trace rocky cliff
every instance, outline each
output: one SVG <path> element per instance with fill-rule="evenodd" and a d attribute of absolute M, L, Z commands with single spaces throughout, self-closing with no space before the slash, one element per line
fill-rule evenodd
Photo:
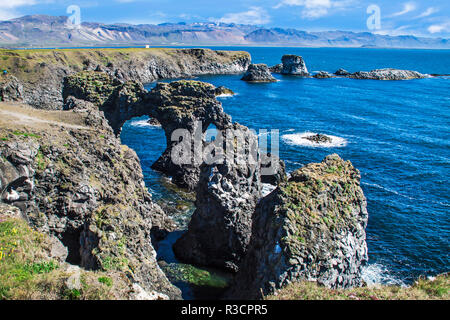
<path fill-rule="evenodd" d="M 68 251 L 67 262 L 89 270 L 120 271 L 145 290 L 163 293 L 172 298 L 180 298 L 180 291 L 172 286 L 158 266 L 151 240 L 172 229 L 171 222 L 160 208 L 155 204 L 145 186 L 139 160 L 134 151 L 120 144 L 101 111 L 91 103 L 74 99 L 70 111 L 41 111 L 18 105 L 0 104 L 0 202 L 20 208 L 22 217 L 33 227 L 58 239 Z"/>
<path fill-rule="evenodd" d="M 196 75 L 241 73 L 246 71 L 250 61 L 250 56 L 247 52 L 233 51 L 215 51 L 207 49 L 171 49 L 161 48 L 143 49 L 131 48 L 129 49 L 77 49 L 55 50 L 0 50 L 0 58 L 2 62 L 2 68 L 8 70 L 10 75 L 15 76 L 7 79 L 1 87 L 9 88 L 7 92 L 13 92 L 20 100 L 37 108 L 46 109 L 60 109 L 63 103 L 62 91 L 64 78 L 81 71 L 102 71 L 114 77 L 119 81 L 134 80 L 141 83 L 147 83 L 164 78 L 176 78 Z M 0 88 L 0 99 L 10 101 L 11 94 L 6 95 L 2 94 L 5 90 Z"/>
<path fill-rule="evenodd" d="M 257 203 L 261 197 L 261 164 L 258 160 L 258 152 L 255 159 L 246 159 L 246 154 L 238 154 L 234 157 L 226 158 L 223 162 L 209 165 L 203 164 L 201 168 L 201 173 L 196 192 L 196 209 L 189 224 L 188 231 L 174 244 L 174 252 L 182 260 L 201 265 L 213 266 L 237 272 L 241 261 L 246 254 L 251 234 L 253 214 Z M 236 143 L 248 145 L 255 144 L 257 136 L 244 126 L 238 124 L 234 124 L 226 134 L 234 141 L 235 137 L 242 137 L 241 141 Z"/>
<path fill-rule="evenodd" d="M 289 180 L 280 184 L 278 188 L 259 202 L 253 220 L 252 234 L 247 254 L 234 281 L 234 285 L 226 297 L 235 299 L 240 298 L 248 299 L 260 298 L 264 295 L 269 294 L 291 282 L 302 281 L 315 281 L 330 288 L 345 288 L 361 285 L 361 267 L 368 259 L 365 238 L 365 228 L 367 224 L 368 214 L 366 208 L 366 200 L 360 186 L 360 174 L 349 161 L 343 161 L 338 155 L 332 155 L 325 158 L 323 162 L 311 164 L 293 172 Z"/>

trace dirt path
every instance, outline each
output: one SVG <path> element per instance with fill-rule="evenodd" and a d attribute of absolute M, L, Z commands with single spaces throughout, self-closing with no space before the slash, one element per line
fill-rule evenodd
<path fill-rule="evenodd" d="M 75 129 L 82 129 L 89 130 L 91 128 L 75 123 L 82 123 L 82 118 L 70 111 L 47 111 L 34 109 L 28 106 L 18 104 L 0 103 L 0 126 L 10 126 L 16 124 L 20 124 L 30 126 L 36 126 L 40 127 L 43 125 L 49 125 L 58 126 Z"/>

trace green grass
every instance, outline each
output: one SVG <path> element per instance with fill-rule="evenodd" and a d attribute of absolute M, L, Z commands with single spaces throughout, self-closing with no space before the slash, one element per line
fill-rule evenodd
<path fill-rule="evenodd" d="M 47 161 L 46 161 L 42 151 L 43 150 L 39 149 L 37 154 L 36 157 L 36 161 L 37 167 L 40 171 L 44 171 L 46 169 L 47 165 Z"/>
<path fill-rule="evenodd" d="M 105 277 L 99 277 L 98 280 L 99 282 L 104 284 L 109 287 L 111 287 L 113 284 L 113 282 L 111 278 L 109 277 L 103 276 Z"/>
<path fill-rule="evenodd" d="M 66 265 L 49 258 L 49 254 L 51 247 L 51 242 L 47 235 L 37 232 L 30 228 L 24 220 L 6 217 L 2 216 L 0 211 L 0 300 L 8 299 L 19 300 L 42 299 L 49 300 L 92 300 L 115 299 L 127 299 L 132 284 L 124 274 L 116 272 L 107 273 L 99 271 L 88 271 L 82 270 L 81 277 L 82 288 L 67 288 L 66 283 L 68 276 L 66 269 Z"/>
<path fill-rule="evenodd" d="M 36 138 L 40 138 L 40 136 L 32 133 L 27 133 L 19 131 L 14 131 L 13 134 L 17 136 L 23 136 L 27 138 L 29 137 Z"/>
<path fill-rule="evenodd" d="M 266 299 L 271 300 L 450 300 L 450 278 L 449 274 L 443 274 L 431 279 L 419 278 L 414 284 L 408 287 L 392 286 L 379 286 L 363 287 L 347 289 L 330 289 L 319 285 L 315 282 L 294 282 L 282 289 L 278 290 L 276 294 L 267 296 Z"/>

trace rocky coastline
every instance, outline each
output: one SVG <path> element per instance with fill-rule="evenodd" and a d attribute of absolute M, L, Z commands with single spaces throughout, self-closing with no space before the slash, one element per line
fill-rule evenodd
<path fill-rule="evenodd" d="M 215 51 L 208 49 L 128 48 L 130 49 L 72 49 L 50 50 L 0 50 L 0 55 L 2 59 L 2 67 L 8 70 L 10 75 L 0 80 L 0 95 L 3 100 L 14 100 L 23 102 L 40 109 L 60 109 L 63 103 L 61 95 L 64 78 L 82 71 L 96 71 L 105 73 L 122 82 L 134 80 L 140 83 L 149 83 L 160 79 L 188 77 L 197 75 L 222 74 L 233 74 L 245 72 L 251 61 L 250 54 L 240 51 Z"/>
<path fill-rule="evenodd" d="M 360 185 L 360 173 L 351 163 L 334 154 L 326 157 L 322 162 L 309 164 L 287 175 L 283 160 L 257 152 L 255 161 L 249 163 L 238 157 L 214 164 L 198 161 L 195 143 L 189 147 L 190 163 L 173 163 L 171 156 L 180 141 L 171 141 L 174 130 L 183 129 L 192 137 L 200 137 L 202 146 L 213 146 L 205 138 L 205 132 L 211 124 L 221 131 L 243 133 L 245 145 L 253 145 L 257 138 L 248 128 L 233 121 L 216 96 L 233 93 L 230 89 L 194 80 L 183 80 L 157 84 L 151 91 L 144 89 L 143 83 L 160 79 L 204 74 L 247 73 L 249 81 L 273 81 L 270 72 L 306 77 L 311 77 L 301 56 L 283 55 L 282 64 L 269 69 L 266 65 L 252 65 L 248 53 L 199 49 L 164 49 L 145 52 L 139 49 L 135 51 L 57 51 L 29 52 L 36 64 L 28 64 L 33 81 L 20 72 L 5 77 L 1 86 L 0 125 L 0 223 L 14 212 L 15 217 L 51 239 L 55 249 L 44 257 L 46 262 L 55 259 L 69 272 L 110 272 L 126 279 L 127 299 L 181 299 L 181 292 L 169 280 L 158 264 L 155 248 L 176 226 L 165 210 L 155 203 L 146 187 L 139 159 L 134 151 L 121 144 L 119 136 L 123 124 L 134 117 L 149 116 L 153 125 L 160 125 L 166 137 L 166 149 L 151 167 L 172 178 L 172 183 L 195 194 L 195 210 L 187 230 L 173 246 L 174 253 L 183 262 L 223 269 L 234 274 L 234 279 L 224 297 L 228 299 L 261 299 L 294 282 L 313 281 L 328 288 L 346 288 L 362 286 L 361 269 L 368 259 L 365 230 L 368 217 L 365 197 Z M 346 73 L 344 69 L 335 74 L 362 79 L 394 80 L 423 76 L 414 72 L 381 69 L 366 73 Z M 305 138 L 316 143 L 329 143 L 329 136 L 319 134 Z M 263 175 L 262 170 L 272 163 L 276 168 L 271 175 Z M 273 191 L 263 195 L 263 183 L 273 184 Z M 11 53 L 17 63 L 24 63 L 19 53 Z M 81 62 L 82 66 L 71 66 L 72 61 Z M 327 72 L 317 78 L 332 77 Z M 36 75 L 46 78 L 40 84 Z"/>

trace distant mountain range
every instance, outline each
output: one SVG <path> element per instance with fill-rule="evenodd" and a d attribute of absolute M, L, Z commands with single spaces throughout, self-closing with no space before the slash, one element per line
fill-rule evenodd
<path fill-rule="evenodd" d="M 157 25 L 145 24 L 138 25 L 122 24 L 83 23 L 77 28 L 67 28 L 68 17 L 64 16 L 32 15 L 6 21 L 0 21 L 0 47 L 54 47 L 93 46 L 156 45 L 201 45 L 298 46 L 355 47 L 421 48 L 450 49 L 450 39 L 417 37 L 413 36 L 395 36 L 379 35 L 368 32 L 333 31 L 319 32 L 307 32 L 294 29 L 272 28 L 264 28 L 252 25 L 245 25 L 218 23 L 166 23 Z"/>

